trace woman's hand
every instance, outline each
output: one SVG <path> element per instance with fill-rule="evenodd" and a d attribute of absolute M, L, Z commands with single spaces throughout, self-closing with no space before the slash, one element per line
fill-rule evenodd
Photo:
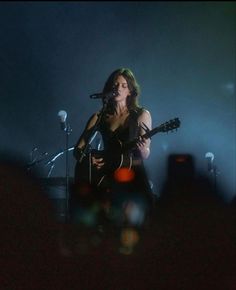
<path fill-rule="evenodd" d="M 99 170 L 100 169 L 104 166 L 105 163 L 103 158 L 100 158 L 92 157 L 92 164 L 95 168 Z"/>
<path fill-rule="evenodd" d="M 147 159 L 150 153 L 149 144 L 150 146 L 150 141 L 149 141 L 146 139 L 140 136 L 139 137 L 137 143 L 137 147 L 140 152 L 143 159 Z"/>

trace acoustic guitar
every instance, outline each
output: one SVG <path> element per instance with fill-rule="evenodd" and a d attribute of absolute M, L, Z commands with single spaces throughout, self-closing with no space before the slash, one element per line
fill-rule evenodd
<path fill-rule="evenodd" d="M 138 141 L 140 137 L 147 139 L 158 133 L 163 132 L 167 132 L 175 130 L 180 127 L 181 122 L 180 122 L 179 118 L 174 118 L 150 130 L 146 126 L 145 130 L 145 134 L 141 135 L 134 139 L 130 141 L 126 142 L 122 142 L 116 138 L 111 138 L 109 148 L 113 148 L 108 152 L 103 150 L 99 150 L 91 149 L 85 156 L 82 160 L 82 162 L 77 161 L 75 168 L 75 182 L 87 182 L 96 186 L 101 186 L 105 179 L 107 175 L 111 174 L 117 170 L 123 167 L 131 169 L 135 162 L 131 156 L 130 151 L 135 148 Z M 91 160 L 93 156 L 99 158 L 104 158 L 105 162 L 104 167 L 100 169 L 96 169 L 92 164 Z"/>

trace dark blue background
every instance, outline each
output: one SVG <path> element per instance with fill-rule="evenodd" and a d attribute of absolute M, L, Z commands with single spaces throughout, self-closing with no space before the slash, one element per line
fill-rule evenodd
<path fill-rule="evenodd" d="M 145 163 L 157 193 L 165 177 L 167 156 L 171 153 L 190 153 L 194 155 L 197 169 L 207 171 L 205 153 L 210 151 L 215 155 L 214 163 L 219 169 L 218 183 L 224 186 L 226 197 L 230 199 L 236 194 L 235 171 L 236 126 L 235 85 L 235 3 L 231 2 L 118 2 L 29 2 L 0 2 L 0 87 L 1 109 L 0 119 L 1 141 L 1 149 L 15 152 L 30 161 L 30 151 L 37 146 L 39 155 L 47 151 L 49 157 L 65 148 L 65 134 L 61 131 L 57 114 L 59 110 L 67 110 L 68 120 L 73 130 L 68 143 L 73 146 L 83 129 L 87 120 L 93 112 L 100 108 L 100 100 L 90 100 L 89 95 L 101 91 L 105 81 L 111 72 L 120 67 L 128 67 L 132 69 L 142 89 L 140 103 L 152 113 L 153 127 L 175 117 L 180 117 L 181 127 L 176 133 L 155 135 L 152 139 L 151 156 Z M 65 153 L 57 158 L 51 176 L 65 176 Z M 70 150 L 69 155 L 71 177 L 73 174 L 75 161 Z M 43 176 L 47 175 L 49 169 L 42 161 Z"/>

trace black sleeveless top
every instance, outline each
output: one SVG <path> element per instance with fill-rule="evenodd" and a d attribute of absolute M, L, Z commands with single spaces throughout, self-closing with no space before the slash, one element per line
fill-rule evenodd
<path fill-rule="evenodd" d="M 111 150 L 114 148 L 110 148 L 111 142 L 111 140 L 118 140 L 122 142 L 123 143 L 134 140 L 139 135 L 140 131 L 140 129 L 138 125 L 138 118 L 141 114 L 143 112 L 143 108 L 138 108 L 134 110 L 131 110 L 128 116 L 123 125 L 119 127 L 115 130 L 113 131 L 109 128 L 109 124 L 106 120 L 106 114 L 102 119 L 99 128 L 99 130 L 101 134 L 103 139 L 104 149 L 107 150 Z M 133 149 L 132 152 L 133 155 L 138 156 L 138 154 L 137 150 Z"/>
<path fill-rule="evenodd" d="M 125 142 L 134 140 L 140 133 L 140 129 L 138 125 L 138 118 L 144 110 L 143 108 L 139 108 L 131 111 L 124 124 L 116 129 L 115 131 L 110 130 L 108 122 L 106 120 L 106 115 L 101 121 L 99 130 L 103 138 L 104 150 L 109 152 L 109 158 L 113 158 L 116 155 L 115 148 L 111 146 L 112 142 L 110 142 L 113 138 L 122 141 L 120 142 Z M 152 194 L 150 186 L 144 165 L 143 161 L 138 150 L 134 148 L 127 153 L 131 156 L 133 160 L 139 160 L 138 165 L 131 166 L 135 173 L 135 178 L 132 183 L 126 185 L 130 192 L 136 192 L 138 191 L 148 198 L 149 202 L 151 202 Z M 116 182 L 115 185 L 115 191 L 119 191 L 120 188 Z"/>

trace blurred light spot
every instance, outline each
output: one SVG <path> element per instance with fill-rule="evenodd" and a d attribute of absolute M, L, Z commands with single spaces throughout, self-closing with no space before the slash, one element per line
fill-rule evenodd
<path fill-rule="evenodd" d="M 141 204 L 138 204 L 134 202 L 129 202 L 125 204 L 125 215 L 127 220 L 129 224 L 138 226 L 142 224 L 144 220 L 145 214 L 144 209 L 143 209 Z"/>
<path fill-rule="evenodd" d="M 153 180 L 148 180 L 150 188 L 153 189 L 154 185 L 152 181 Z"/>
<path fill-rule="evenodd" d="M 97 211 L 96 209 L 92 207 L 93 208 L 88 208 L 78 207 L 75 214 L 75 222 L 78 224 L 82 224 L 89 227 L 96 225 L 97 221 Z"/>
<path fill-rule="evenodd" d="M 123 167 L 124 168 L 121 168 L 117 169 L 114 173 L 114 178 L 119 182 L 128 182 L 133 180 L 135 175 L 134 171 L 131 169 Z"/>
<path fill-rule="evenodd" d="M 132 253 L 133 251 L 133 247 L 137 244 L 139 240 L 139 236 L 136 230 L 131 228 L 126 228 L 121 231 L 121 235 L 120 239 L 121 241 L 122 247 L 120 247 L 120 253 L 128 255 Z"/>

